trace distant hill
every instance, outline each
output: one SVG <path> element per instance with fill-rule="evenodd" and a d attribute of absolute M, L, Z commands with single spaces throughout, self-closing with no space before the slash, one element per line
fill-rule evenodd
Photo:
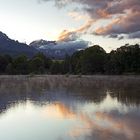
<path fill-rule="evenodd" d="M 64 42 L 50 41 L 43 40 L 41 39 L 42 40 L 37 40 L 30 43 L 29 46 L 33 47 L 44 53 L 45 55 L 51 58 L 60 59 L 64 59 L 66 55 L 67 55 L 71 56 L 74 52 L 85 49 L 86 47 L 87 49 L 88 44 L 89 43 L 81 40 L 77 41 Z"/>
<path fill-rule="evenodd" d="M 5 34 L 1 32 L 0 33 L 0 54 L 2 55 L 7 54 L 13 56 L 17 56 L 23 54 L 28 55 L 26 56 L 31 57 L 37 53 L 38 51 L 37 49 L 29 47 L 28 45 L 23 43 L 18 43 L 20 42 L 11 39 Z"/>

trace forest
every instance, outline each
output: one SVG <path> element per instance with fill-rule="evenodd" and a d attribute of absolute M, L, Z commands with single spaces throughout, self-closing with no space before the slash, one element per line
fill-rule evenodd
<path fill-rule="evenodd" d="M 131 45 L 127 44 L 115 50 L 113 50 L 109 53 L 108 53 L 101 47 L 97 45 L 95 45 L 84 50 L 78 51 L 76 52 L 71 56 L 66 55 L 65 59 L 63 60 L 54 60 L 49 58 L 42 53 L 39 53 L 34 56 L 35 57 L 29 58 L 25 55 L 21 55 L 17 57 L 12 57 L 8 55 L 6 55 L 0 56 L 0 74 L 3 75 L 19 75 L 40 74 L 66 74 L 83 75 L 104 74 L 116 75 L 127 74 L 140 74 L 140 45 L 136 44 L 137 45 Z"/>

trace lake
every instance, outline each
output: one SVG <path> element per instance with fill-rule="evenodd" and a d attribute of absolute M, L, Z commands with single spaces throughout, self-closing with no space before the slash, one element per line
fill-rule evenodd
<path fill-rule="evenodd" d="M 1 76 L 0 79 L 0 140 L 139 140 L 140 138 L 140 76 L 93 76 L 92 78 L 89 76 L 82 77 L 78 76 L 38 76 L 34 77 L 26 76 Z"/>

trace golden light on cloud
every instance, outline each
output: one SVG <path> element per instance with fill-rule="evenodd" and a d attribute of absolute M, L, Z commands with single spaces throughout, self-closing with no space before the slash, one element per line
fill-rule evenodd
<path fill-rule="evenodd" d="M 105 35 L 109 33 L 107 32 L 110 32 L 115 24 L 119 24 L 120 20 L 121 22 L 121 17 L 119 17 L 117 18 L 112 20 L 111 23 L 106 26 L 97 28 L 95 31 L 95 34 L 100 35 Z"/>
<path fill-rule="evenodd" d="M 73 18 L 73 19 L 77 21 L 82 20 L 89 19 L 89 16 L 84 14 L 78 13 L 80 12 L 73 11 L 71 12 L 69 12 L 68 15 Z"/>
<path fill-rule="evenodd" d="M 110 18 L 110 15 L 106 10 L 100 9 L 96 11 L 98 12 L 97 13 L 103 18 Z"/>
<path fill-rule="evenodd" d="M 93 27 L 92 26 L 95 21 L 91 19 L 89 20 L 85 23 L 85 24 L 78 28 L 70 31 L 68 30 L 64 30 L 60 33 L 58 37 L 58 41 L 73 41 L 77 40 L 78 37 L 82 34 L 87 34 L 85 33 L 89 31 L 87 30 L 91 28 L 89 27 Z"/>
<path fill-rule="evenodd" d="M 70 37 L 73 33 L 73 31 L 64 30 L 59 34 L 58 41 L 64 41 L 70 38 Z"/>

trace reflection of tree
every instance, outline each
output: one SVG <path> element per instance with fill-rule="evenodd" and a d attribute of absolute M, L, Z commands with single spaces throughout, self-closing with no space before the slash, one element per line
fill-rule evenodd
<path fill-rule="evenodd" d="M 83 78 L 73 77 L 58 76 L 36 77 L 16 76 L 12 76 L 10 77 L 1 77 L 0 80 L 0 112 L 4 112 L 3 111 L 8 109 L 9 107 L 14 105 L 14 103 L 22 102 L 26 102 L 28 100 L 32 100 L 35 104 L 40 105 L 41 105 L 47 101 L 48 102 L 55 102 L 60 101 L 64 102 L 68 104 L 73 104 L 73 102 L 92 102 L 99 103 L 103 101 L 106 96 L 106 90 L 112 91 L 111 97 L 117 97 L 120 102 L 131 105 L 139 105 L 140 103 L 140 97 L 139 93 L 140 93 L 139 83 L 140 83 L 138 78 L 129 78 L 132 80 L 127 80 L 126 76 L 122 78 L 116 77 L 110 77 L 106 76 L 100 77 L 102 76 L 95 76 L 92 80 L 92 77 L 81 77 Z"/>
<path fill-rule="evenodd" d="M 135 90 L 131 88 L 127 87 L 129 88 L 122 88 L 124 87 L 117 89 L 113 89 L 110 95 L 113 97 L 117 97 L 118 101 L 124 104 L 129 105 L 137 105 L 135 106 L 140 105 L 140 96 L 139 92 L 140 94 L 140 89 L 136 88 L 135 89 Z"/>
<path fill-rule="evenodd" d="M 12 94 L 8 93 L 3 93 L 5 92 L 1 93 L 0 91 L 0 113 L 3 113 L 8 109 L 13 106 L 14 106 L 19 103 L 25 103 L 26 99 L 25 95 L 24 95 L 17 93 L 10 93 Z"/>
<path fill-rule="evenodd" d="M 56 79 L 56 82 L 50 80 L 49 82 L 48 79 L 38 78 L 18 77 L 20 78 L 7 78 L 1 79 L 0 84 L 0 108 L 1 112 L 7 109 L 11 106 L 12 106 L 16 103 L 21 102 L 26 102 L 27 100 L 31 100 L 38 105 L 40 105 L 46 102 L 46 101 L 53 102 L 60 101 L 64 101 L 69 103 L 78 101 L 81 102 L 94 102 L 99 103 L 106 97 L 106 93 L 104 88 L 99 88 L 101 89 L 94 87 L 89 87 L 88 89 L 83 86 L 79 87 L 72 84 L 68 86 L 67 85 L 63 85 L 63 87 Z"/>
<path fill-rule="evenodd" d="M 118 101 L 124 104 L 129 105 L 140 105 L 140 77 L 138 76 L 115 76 L 114 78 L 112 77 L 109 78 L 108 82 L 106 82 L 106 87 L 107 87 L 110 92 L 111 90 L 111 96 L 113 97 L 117 97 Z"/>
<path fill-rule="evenodd" d="M 106 92 L 104 88 L 99 88 L 101 89 L 97 88 L 94 88 L 96 87 L 85 89 L 87 88 L 80 87 L 82 88 L 79 88 L 75 89 L 77 88 L 70 90 L 69 89 L 70 95 L 73 95 L 71 96 L 75 97 L 81 101 L 90 102 L 98 103 L 102 102 L 105 98 L 106 96 Z"/>

